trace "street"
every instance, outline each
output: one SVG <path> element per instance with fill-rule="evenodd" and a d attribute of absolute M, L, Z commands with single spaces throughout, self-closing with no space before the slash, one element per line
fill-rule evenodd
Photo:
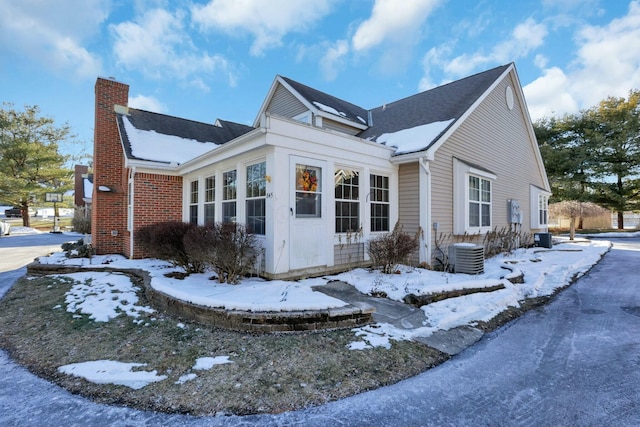
<path fill-rule="evenodd" d="M 186 426 L 245 425 L 378 425 L 393 426 L 428 425 L 640 425 L 640 282 L 638 278 L 640 259 L 640 238 L 612 239 L 614 247 L 591 271 L 546 306 L 529 312 L 518 319 L 486 336 L 479 342 L 442 365 L 402 382 L 321 406 L 277 415 L 197 417 L 161 414 L 95 404 L 36 377 L 12 361 L 4 351 L 0 351 L 0 426 L 93 425 L 121 425 L 136 426 L 159 425 Z M 0 248 L 0 292 L 24 272 L 24 268 L 5 269 L 6 253 L 23 249 L 13 246 L 9 249 Z M 42 249 L 50 243 L 34 238 L 30 244 Z M 27 249 L 25 257 L 37 253 Z M 0 239 L 1 246 L 10 239 Z"/>

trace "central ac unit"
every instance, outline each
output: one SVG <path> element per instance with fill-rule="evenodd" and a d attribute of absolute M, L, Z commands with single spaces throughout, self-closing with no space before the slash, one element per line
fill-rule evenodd
<path fill-rule="evenodd" d="M 462 273 L 475 275 L 484 273 L 484 247 L 482 246 L 468 243 L 456 243 L 458 244 L 453 244 L 448 247 L 448 253 L 449 263 L 454 273 Z"/>

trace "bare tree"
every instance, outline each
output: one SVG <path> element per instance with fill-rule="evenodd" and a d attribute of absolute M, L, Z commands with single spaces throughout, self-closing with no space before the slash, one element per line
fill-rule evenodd
<path fill-rule="evenodd" d="M 584 218 L 596 217 L 609 212 L 608 210 L 598 205 L 591 202 L 582 202 L 574 200 L 567 200 L 549 205 L 549 212 L 552 217 L 568 217 L 570 220 L 570 240 L 574 240 L 575 236 L 576 222 Z"/>

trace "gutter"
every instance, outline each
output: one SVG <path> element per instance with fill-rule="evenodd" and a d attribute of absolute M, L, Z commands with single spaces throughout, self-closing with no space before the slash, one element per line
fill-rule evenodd
<path fill-rule="evenodd" d="M 432 225 L 431 227 L 432 213 L 431 211 L 432 207 L 431 195 L 432 191 L 431 185 L 432 183 L 432 179 L 429 162 L 430 161 L 429 156 L 426 155 L 420 159 L 419 164 L 424 171 L 426 176 L 426 185 L 427 189 L 423 206 L 426 206 L 424 224 L 424 236 L 425 242 L 424 246 L 426 249 L 426 253 L 423 260 L 428 264 L 431 264 L 432 244 Z M 425 192 L 421 190 L 420 195 L 425 194 Z"/>
<path fill-rule="evenodd" d="M 134 210 L 135 193 L 135 189 L 134 180 L 136 171 L 134 166 L 129 169 L 129 177 L 128 182 L 130 185 L 130 189 L 128 192 L 128 196 L 130 199 L 130 211 L 129 213 L 130 217 L 128 225 L 130 228 L 129 232 L 130 240 L 129 259 L 134 259 L 134 222 L 135 214 L 134 216 L 135 208 Z"/>

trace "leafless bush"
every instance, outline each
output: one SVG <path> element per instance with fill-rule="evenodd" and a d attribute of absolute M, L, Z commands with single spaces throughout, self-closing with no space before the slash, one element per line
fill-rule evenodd
<path fill-rule="evenodd" d="M 254 267 L 258 251 L 257 242 L 254 235 L 250 233 L 244 225 L 235 223 L 219 223 L 212 225 L 195 227 L 188 231 L 184 238 L 184 245 L 189 258 L 210 267 L 217 275 L 219 282 L 235 284 L 239 282 L 241 278 L 250 273 Z"/>
<path fill-rule="evenodd" d="M 81 206 L 75 208 L 74 212 L 74 216 L 72 219 L 72 224 L 74 231 L 79 233 L 86 234 L 91 234 L 91 212 L 90 208 Z"/>
<path fill-rule="evenodd" d="M 137 240 L 143 248 L 148 253 L 153 257 L 171 262 L 173 265 L 181 267 L 188 273 L 198 273 L 204 271 L 204 264 L 195 259 L 192 259 L 185 249 L 184 242 L 184 236 L 198 225 L 175 221 L 169 221 L 154 224 L 142 227 L 136 232 Z"/>
<path fill-rule="evenodd" d="M 402 232 L 402 226 L 396 223 L 392 232 L 373 239 L 368 242 L 368 253 L 372 260 L 374 265 L 380 267 L 383 273 L 388 274 L 395 272 L 399 264 L 406 261 L 411 254 L 418 248 L 418 241 L 417 237 L 412 237 L 406 233 Z"/>

